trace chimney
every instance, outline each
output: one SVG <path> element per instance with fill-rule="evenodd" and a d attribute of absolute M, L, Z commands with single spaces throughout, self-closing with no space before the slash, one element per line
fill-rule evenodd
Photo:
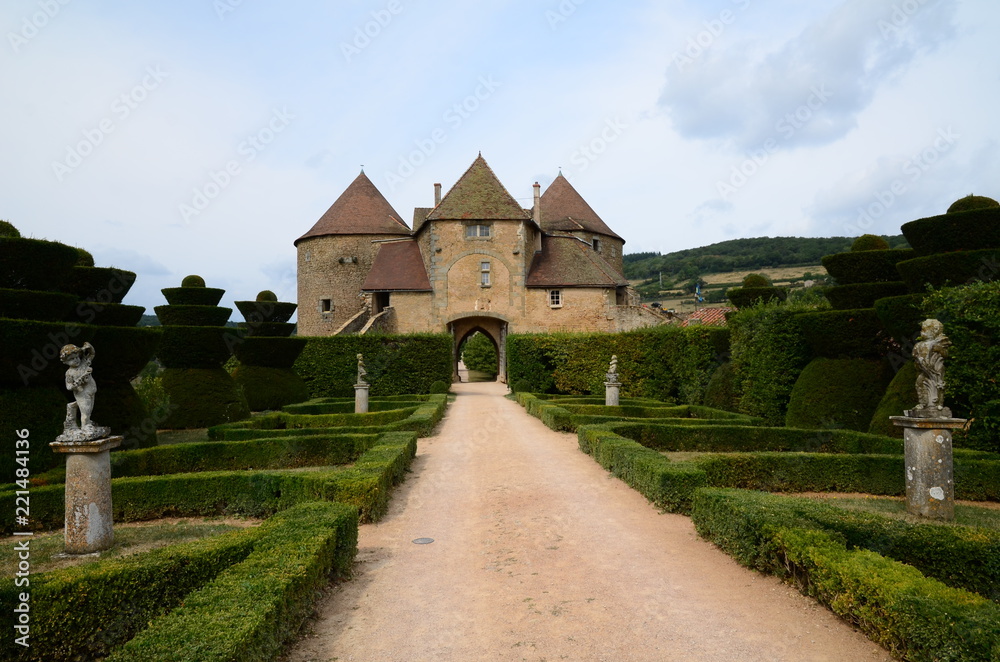
<path fill-rule="evenodd" d="M 534 191 L 533 194 L 534 198 L 533 209 L 533 221 L 540 227 L 541 223 L 540 202 L 540 184 L 536 181 L 533 186 Z"/>
<path fill-rule="evenodd" d="M 442 185 L 439 183 L 434 183 L 434 201 L 435 207 L 439 205 L 441 201 L 441 189 Z"/>

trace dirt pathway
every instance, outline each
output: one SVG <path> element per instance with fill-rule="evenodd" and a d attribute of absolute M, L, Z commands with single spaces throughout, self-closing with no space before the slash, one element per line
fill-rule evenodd
<path fill-rule="evenodd" d="M 503 395 L 506 387 L 493 383 L 454 384 L 457 395 L 437 435 L 420 441 L 412 473 L 394 495 L 389 513 L 379 524 L 361 526 L 356 576 L 335 589 L 320 606 L 320 617 L 290 653 L 287 661 L 476 661 L 480 660 L 575 661 L 887 661 L 893 658 L 823 608 L 777 580 L 746 570 L 696 535 L 689 518 L 661 513 L 578 449 L 575 435 L 552 432 Z M 413 544 L 412 539 L 433 538 L 432 544 Z"/>

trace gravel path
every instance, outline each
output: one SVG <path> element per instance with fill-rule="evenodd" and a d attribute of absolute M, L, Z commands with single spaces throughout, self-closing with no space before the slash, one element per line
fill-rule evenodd
<path fill-rule="evenodd" d="M 394 494 L 388 515 L 378 524 L 361 526 L 356 576 L 335 588 L 319 606 L 319 616 L 289 654 L 287 661 L 476 661 L 481 660 L 572 661 L 889 661 L 892 657 L 823 608 L 774 578 L 745 570 L 695 533 L 689 517 L 660 513 L 643 498 L 578 450 L 575 435 L 552 432 L 506 397 L 502 383 L 453 384 L 457 396 L 436 436 L 421 440 L 411 473 Z M 412 539 L 433 538 L 432 544 L 413 544 Z"/>

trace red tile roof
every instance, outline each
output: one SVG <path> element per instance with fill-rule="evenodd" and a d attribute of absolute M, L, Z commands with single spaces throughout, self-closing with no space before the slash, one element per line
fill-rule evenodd
<path fill-rule="evenodd" d="M 307 233 L 297 239 L 295 244 L 307 238 L 330 235 L 364 235 L 368 234 L 385 235 L 411 235 L 410 229 L 366 175 L 363 171 L 348 187 Z"/>
<path fill-rule="evenodd" d="M 471 165 L 428 216 L 426 220 L 530 220 L 531 216 L 506 189 L 480 154 Z"/>
<path fill-rule="evenodd" d="M 430 291 L 431 287 L 417 242 L 409 240 L 382 242 L 371 269 L 361 289 L 365 291 Z"/>
<path fill-rule="evenodd" d="M 575 231 L 582 230 L 618 239 L 622 239 L 609 228 L 564 176 L 560 173 L 540 197 L 541 219 L 541 227 L 545 232 L 560 231 Z"/>
<path fill-rule="evenodd" d="M 701 325 L 706 326 L 727 326 L 726 313 L 733 311 L 735 308 L 723 307 L 718 308 L 705 308 L 697 310 L 689 315 L 687 319 L 680 325 L 686 327 L 690 325 L 691 320 L 701 320 Z"/>
<path fill-rule="evenodd" d="M 525 283 L 527 287 L 614 287 L 625 286 L 629 283 L 587 243 L 574 237 L 562 236 L 542 236 L 542 251 L 535 254 Z"/>

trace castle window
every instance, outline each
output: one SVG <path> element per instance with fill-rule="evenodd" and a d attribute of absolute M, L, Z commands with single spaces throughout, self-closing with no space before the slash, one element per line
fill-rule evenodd
<path fill-rule="evenodd" d="M 465 226 L 465 235 L 466 239 L 477 238 L 489 238 L 491 235 L 491 226 L 487 224 L 473 224 Z"/>
<path fill-rule="evenodd" d="M 563 304 L 561 290 L 549 290 L 549 304 L 550 308 L 561 308 Z"/>
<path fill-rule="evenodd" d="M 593 248 L 596 252 L 600 252 L 601 247 L 599 239 L 595 237 L 592 241 Z"/>
<path fill-rule="evenodd" d="M 320 312 L 322 313 L 329 314 L 333 312 L 333 306 L 332 299 L 322 299 L 320 302 Z"/>
<path fill-rule="evenodd" d="M 481 264 L 481 287 L 490 287 L 491 283 L 491 263 L 488 261 L 482 261 Z"/>

